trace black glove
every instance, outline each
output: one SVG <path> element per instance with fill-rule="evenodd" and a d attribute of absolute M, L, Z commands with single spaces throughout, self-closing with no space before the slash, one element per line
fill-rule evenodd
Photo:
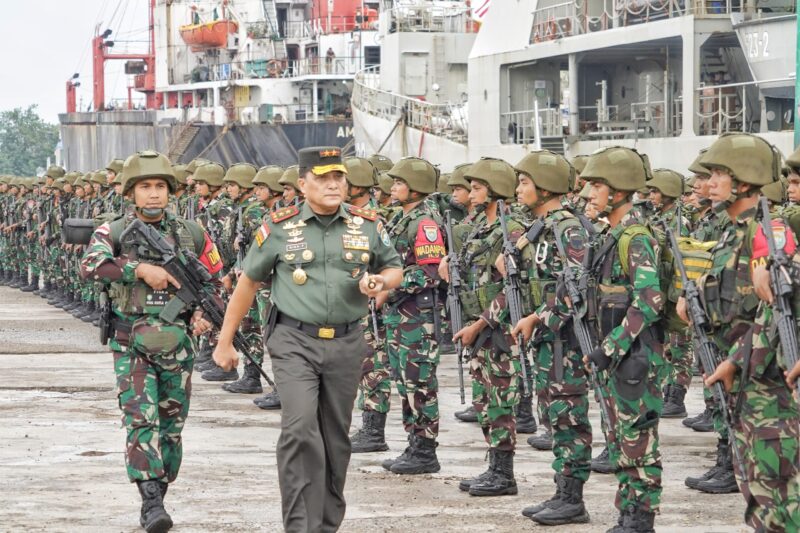
<path fill-rule="evenodd" d="M 589 358 L 590 362 L 595 364 L 599 372 L 606 369 L 611 365 L 612 359 L 605 354 L 601 347 L 598 347 L 589 354 Z"/>

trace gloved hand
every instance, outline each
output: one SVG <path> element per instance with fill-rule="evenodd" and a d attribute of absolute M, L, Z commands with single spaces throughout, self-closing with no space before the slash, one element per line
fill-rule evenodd
<path fill-rule="evenodd" d="M 601 347 L 598 347 L 590 353 L 589 357 L 589 361 L 595 364 L 598 370 L 601 371 L 606 369 L 611 365 L 612 359 L 605 354 Z"/>

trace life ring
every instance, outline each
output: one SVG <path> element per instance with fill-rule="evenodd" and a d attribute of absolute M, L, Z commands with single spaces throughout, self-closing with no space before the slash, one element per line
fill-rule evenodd
<path fill-rule="evenodd" d="M 282 66 L 279 60 L 275 59 L 270 59 L 266 66 L 267 72 L 269 76 L 274 78 L 279 76 L 282 71 Z"/>

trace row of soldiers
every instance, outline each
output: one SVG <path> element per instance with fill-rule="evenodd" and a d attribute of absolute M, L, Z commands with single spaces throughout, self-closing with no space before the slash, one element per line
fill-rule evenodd
<path fill-rule="evenodd" d="M 523 515 L 545 525 L 588 522 L 582 491 L 591 470 L 616 474 L 619 484 L 615 502 L 620 521 L 612 531 L 652 531 L 661 497 L 660 417 L 686 417 L 684 398 L 691 381 L 696 336 L 690 331 L 675 258 L 683 250 L 693 279 L 700 286 L 710 333 L 721 359 L 730 356 L 737 378 L 738 404 L 733 426 L 725 424 L 723 402 L 705 386 L 706 412 L 683 423 L 698 430 L 714 429 L 719 435 L 716 465 L 702 476 L 685 480 L 690 488 L 717 493 L 741 490 L 747 500 L 746 523 L 769 532 L 800 527 L 800 504 L 797 483 L 797 407 L 781 374 L 790 360 L 778 350 L 768 299 L 759 300 L 754 273 L 767 261 L 755 209 L 760 192 L 773 204 L 777 240 L 790 256 L 794 251 L 795 202 L 800 201 L 800 152 L 783 161 L 778 151 L 757 135 L 725 135 L 692 163 L 690 180 L 670 168 L 652 170 L 646 156 L 628 148 L 613 147 L 571 160 L 546 150 L 534 151 L 515 164 L 488 157 L 441 175 L 428 161 L 411 157 L 394 163 L 382 156 L 346 159 L 349 203 L 376 214 L 405 267 L 402 285 L 374 300 L 365 333 L 370 349 L 364 356 L 358 404 L 363 411 L 362 426 L 352 438 L 353 452 L 385 451 L 384 430 L 394 381 L 400 398 L 408 448 L 382 466 L 396 474 L 431 473 L 441 469 L 436 453 L 439 425 L 437 370 L 441 353 L 455 353 L 469 365 L 472 406 L 457 417 L 479 423 L 489 450 L 488 470 L 458 486 L 475 497 L 518 493 L 513 468 L 517 433 L 537 433 L 533 396 L 542 430 L 528 441 L 534 447 L 553 450 L 556 491 L 552 498 L 523 510 Z M 115 159 L 106 171 L 80 177 L 49 169 L 44 182 L 2 178 L 3 281 L 92 310 L 99 287 L 81 286 L 72 270 L 82 251 L 58 241 L 59 227 L 66 218 L 114 218 L 127 207 L 112 187 L 122 165 Z M 246 251 L 266 215 L 302 201 L 297 167 L 257 167 L 243 162 L 229 167 L 199 159 L 173 169 L 178 183 L 171 208 L 179 216 L 198 221 L 218 246 L 225 269 L 222 286 L 232 291 Z M 195 365 L 204 379 L 227 382 L 224 390 L 241 393 L 263 393 L 260 371 L 269 305 L 269 284 L 261 288 L 242 330 L 258 357 L 239 371 L 219 368 L 211 357 L 216 338 L 210 333 L 197 346 Z M 588 416 L 590 388 L 602 414 L 603 452 L 592 461 L 592 431 Z M 280 399 L 274 390 L 254 401 L 262 409 L 280 408 Z M 297 252 L 297 283 L 302 283 L 304 254 Z M 677 235 L 680 250 L 671 252 L 666 234 Z"/>

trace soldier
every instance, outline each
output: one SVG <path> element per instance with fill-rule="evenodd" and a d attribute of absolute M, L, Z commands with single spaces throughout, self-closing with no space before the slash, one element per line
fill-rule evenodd
<path fill-rule="evenodd" d="M 339 148 L 318 147 L 299 150 L 299 186 L 307 198 L 302 204 L 279 209 L 261 226 L 245 260 L 244 271 L 230 301 L 214 358 L 225 370 L 234 367 L 238 361 L 231 338 L 250 307 L 260 282 L 271 278 L 275 325 L 267 343 L 280 396 L 285 400 L 281 415 L 281 432 L 276 450 L 284 527 L 287 532 L 338 530 L 346 511 L 343 491 L 350 454 L 349 428 L 365 346 L 361 323 L 367 311 L 367 298 L 399 286 L 402 276 L 399 260 L 375 212 L 344 205 L 347 186 Z"/>
<path fill-rule="evenodd" d="M 302 193 L 299 188 L 298 182 L 299 176 L 299 168 L 296 165 L 286 168 L 278 183 L 283 187 L 283 197 L 281 202 L 281 206 L 284 207 L 291 205 L 297 205 L 303 200 Z"/>
<path fill-rule="evenodd" d="M 576 175 L 572 191 L 569 196 L 575 208 L 576 212 L 583 212 L 585 211 L 588 199 L 580 194 L 584 189 L 587 183 L 581 178 L 581 174 L 586 166 L 589 156 L 585 155 L 577 155 L 572 159 L 571 164 L 575 170 Z"/>
<path fill-rule="evenodd" d="M 692 377 L 693 352 L 691 346 L 691 335 L 686 326 L 675 314 L 675 304 L 679 295 L 668 286 L 674 278 L 671 253 L 665 250 L 662 259 L 661 273 L 662 289 L 668 297 L 665 307 L 665 326 L 668 337 L 668 343 L 664 354 L 668 368 L 666 380 L 663 391 L 664 404 L 661 417 L 666 418 L 683 418 L 687 415 L 684 402 Z M 677 237 L 689 237 L 691 227 L 688 220 L 684 215 L 680 198 L 684 191 L 683 177 L 676 172 L 668 169 L 655 169 L 651 180 L 646 183 L 649 190 L 649 200 L 656 212 L 656 217 L 650 224 L 660 231 L 672 230 Z"/>
<path fill-rule="evenodd" d="M 271 213 L 278 209 L 278 205 L 282 197 L 283 189 L 279 181 L 285 169 L 276 165 L 271 165 L 260 168 L 253 181 L 255 188 L 255 194 L 263 206 L 265 213 Z M 267 280 L 262 284 L 262 288 L 257 291 L 256 300 L 259 310 L 259 316 L 264 320 L 268 317 L 271 307 L 270 295 L 271 291 L 271 280 Z M 262 396 L 255 398 L 252 402 L 258 407 L 265 410 L 275 410 L 281 408 L 280 396 L 276 388 Z M 263 350 L 266 355 L 266 345 Z"/>
<path fill-rule="evenodd" d="M 394 165 L 393 161 L 389 158 L 385 156 L 378 154 L 371 154 L 367 159 L 379 173 L 382 172 L 388 172 Z"/>
<path fill-rule="evenodd" d="M 386 347 L 386 329 L 383 318 L 383 309 L 376 305 L 374 316 L 377 320 L 378 338 L 375 337 L 371 316 L 366 317 L 363 326 L 367 348 L 362 363 L 357 404 L 362 411 L 362 426 L 355 434 L 351 435 L 351 453 L 363 453 L 388 450 L 384 433 L 387 414 L 390 408 L 391 388 L 390 362 Z M 369 193 L 377 184 L 377 171 L 368 160 L 351 156 L 343 161 L 347 171 L 348 193 L 348 201 L 356 207 L 377 210 L 378 204 Z M 381 223 L 386 224 L 386 220 L 381 218 Z"/>
<path fill-rule="evenodd" d="M 401 399 L 403 423 L 408 436 L 409 445 L 401 456 L 382 462 L 384 468 L 398 474 L 415 474 L 439 472 L 440 468 L 436 453 L 439 419 L 437 367 L 439 363 L 440 303 L 438 266 L 446 253 L 438 208 L 428 197 L 435 191 L 437 172 L 429 162 L 418 158 L 409 157 L 397 162 L 388 173 L 393 179 L 392 200 L 403 208 L 388 222 L 387 227 L 392 246 L 397 250 L 403 265 L 403 281 L 397 290 L 381 294 L 376 300 L 376 307 L 383 308 L 383 321 L 386 332 L 386 349 L 390 368 L 394 371 L 397 389 Z M 385 425 L 386 414 L 378 411 L 375 416 L 380 419 L 376 424 Z"/>
<path fill-rule="evenodd" d="M 120 180 L 118 179 L 119 175 L 123 169 L 124 161 L 121 159 L 112 159 L 106 167 L 106 172 L 107 182 L 110 187 L 105 199 L 105 212 L 114 213 L 122 213 L 123 203 L 123 195 L 118 187 Z"/>
<path fill-rule="evenodd" d="M 261 224 L 266 211 L 261 203 L 253 196 L 254 186 L 253 180 L 258 172 L 255 166 L 245 163 L 239 163 L 231 166 L 226 173 L 224 181 L 227 185 L 227 191 L 234 205 L 230 215 L 225 221 L 221 241 L 227 244 L 222 248 L 229 251 L 223 253 L 223 263 L 230 266 L 223 280 L 223 284 L 228 292 L 232 291 L 238 277 L 242 271 L 245 254 L 255 232 Z M 263 348 L 264 340 L 261 333 L 264 322 L 257 300 L 243 321 L 240 330 L 247 340 L 255 361 L 245 360 L 242 377 L 238 380 L 222 386 L 223 390 L 234 393 L 255 394 L 263 392 L 259 370 L 263 362 Z"/>
<path fill-rule="evenodd" d="M 469 194 L 470 192 L 469 182 L 464 179 L 464 175 L 469 169 L 469 163 L 465 163 L 459 165 L 454 168 L 447 182 L 451 194 L 449 206 L 454 222 L 459 222 L 465 218 L 470 210 Z"/>
<path fill-rule="evenodd" d="M 512 328 L 512 337 L 522 334 L 525 343 L 530 340 L 534 359 L 540 419 L 552 434 L 553 464 L 557 488 L 555 496 L 543 503 L 525 508 L 521 513 L 540 524 L 551 525 L 589 522 L 589 516 L 583 501 L 583 486 L 588 479 L 590 470 L 592 431 L 588 416 L 589 405 L 587 375 L 582 363 L 582 355 L 575 343 L 570 324 L 569 310 L 557 294 L 557 282 L 564 268 L 581 268 L 589 236 L 582 223 L 572 211 L 570 202 L 566 196 L 573 188 L 574 170 L 564 157 L 546 150 L 539 150 L 527 155 L 514 168 L 519 174 L 519 183 L 516 190 L 518 203 L 528 206 L 534 215 L 544 223 L 546 229 L 535 237 L 529 231 L 515 244 L 521 253 L 521 270 L 527 272 L 528 287 L 533 311 Z"/>
<path fill-rule="evenodd" d="M 609 455 L 619 484 L 615 501 L 619 514 L 618 524 L 611 532 L 652 532 L 661 497 L 661 460 L 658 435 L 658 423 L 662 407 L 661 387 L 665 374 L 662 334 L 657 326 L 665 303 L 659 280 L 660 247 L 649 229 L 641 223 L 648 220 L 641 207 L 632 203 L 632 193 L 643 188 L 651 173 L 646 159 L 628 148 L 611 147 L 597 151 L 591 155 L 581 176 L 591 183 L 590 203 L 607 218 L 609 225 L 600 237 L 600 245 L 592 263 L 592 274 L 597 282 L 596 301 L 588 307 L 599 311 L 594 319 L 600 344 L 592 353 L 584 356 L 587 366 L 590 361 L 607 374 L 605 391 L 610 418 L 607 422 Z"/>
<path fill-rule="evenodd" d="M 376 191 L 378 207 L 377 209 L 379 213 L 384 220 L 389 220 L 399 207 L 394 205 L 391 196 L 391 188 L 393 184 L 392 178 L 388 175 L 387 171 L 379 171 L 378 184 Z"/>
<path fill-rule="evenodd" d="M 161 267 L 148 262 L 161 258 L 150 257 L 141 247 L 121 244 L 119 237 L 134 217 L 154 226 L 164 237 L 178 248 L 192 250 L 212 275 L 216 275 L 222 267 L 218 254 L 208 235 L 196 223 L 176 218 L 166 210 L 170 191 L 174 191 L 175 181 L 168 158 L 154 151 L 142 151 L 125 161 L 123 190 L 135 207 L 127 216 L 102 225 L 95 231 L 88 249 L 81 261 L 81 277 L 111 284 L 114 334 L 109 344 L 113 352 L 119 402 L 127 432 L 126 463 L 129 480 L 136 483 L 142 498 L 140 525 L 149 532 L 164 532 L 172 526 L 172 520 L 162 505 L 169 485 L 177 478 L 182 456 L 182 431 L 189 409 L 193 358 L 187 333 L 190 327 L 196 335 L 211 328 L 200 312 L 186 309 L 175 322 L 169 323 L 159 318 L 159 313 L 174 297 L 177 282 Z"/>
<path fill-rule="evenodd" d="M 714 485 L 723 485 L 741 465 L 745 467 L 747 478 L 736 480 L 746 502 L 745 522 L 757 531 L 797 531 L 800 527 L 800 489 L 798 485 L 798 410 L 782 377 L 776 347 L 778 341 L 771 308 L 766 304 L 774 299 L 769 284 L 769 272 L 765 267 L 770 256 L 763 228 L 756 220 L 760 188 L 779 179 L 780 156 L 768 142 L 756 136 L 745 134 L 725 134 L 712 144 L 700 163 L 711 172 L 710 185 L 711 199 L 723 205 L 732 222 L 712 252 L 712 267 L 698 282 L 704 310 L 714 331 L 714 341 L 727 358 L 707 380 L 708 387 L 720 379 L 727 390 L 739 391 L 736 404 L 742 406 L 734 415 L 734 440 L 744 464 L 729 465 L 731 454 L 724 457 L 717 474 L 700 483 L 700 489 L 711 493 Z M 796 240 L 782 219 L 773 218 L 771 230 L 777 247 L 790 257 L 796 251 Z M 685 301 L 681 300 L 678 310 L 686 320 Z M 732 300 L 721 298 L 725 293 L 742 295 Z M 740 372 L 737 387 L 732 388 L 735 374 Z"/>
<path fill-rule="evenodd" d="M 503 277 L 495 264 L 501 252 L 503 242 L 499 215 L 507 217 L 510 240 L 516 241 L 522 234 L 523 222 L 498 212 L 497 200 L 514 198 L 517 179 L 515 170 L 506 161 L 490 158 L 483 158 L 471 166 L 464 177 L 470 184 L 470 203 L 481 213 L 472 226 L 462 224 L 455 228 L 454 234 L 462 265 L 465 270 L 462 274 L 466 288 L 460 295 L 464 320 L 473 322 L 454 334 L 454 340 L 460 339 L 465 347 L 471 347 L 469 365 L 472 382 L 472 401 L 485 439 L 489 447 L 490 464 L 485 472 L 474 478 L 462 481 L 458 488 L 474 496 L 514 495 L 518 492 L 513 467 L 513 460 L 516 441 L 516 419 L 514 410 L 519 402 L 519 379 L 521 371 L 519 357 L 514 354 L 504 304 L 496 298 L 502 293 Z M 440 266 L 439 273 L 445 281 L 449 281 L 448 262 L 445 258 Z"/>

